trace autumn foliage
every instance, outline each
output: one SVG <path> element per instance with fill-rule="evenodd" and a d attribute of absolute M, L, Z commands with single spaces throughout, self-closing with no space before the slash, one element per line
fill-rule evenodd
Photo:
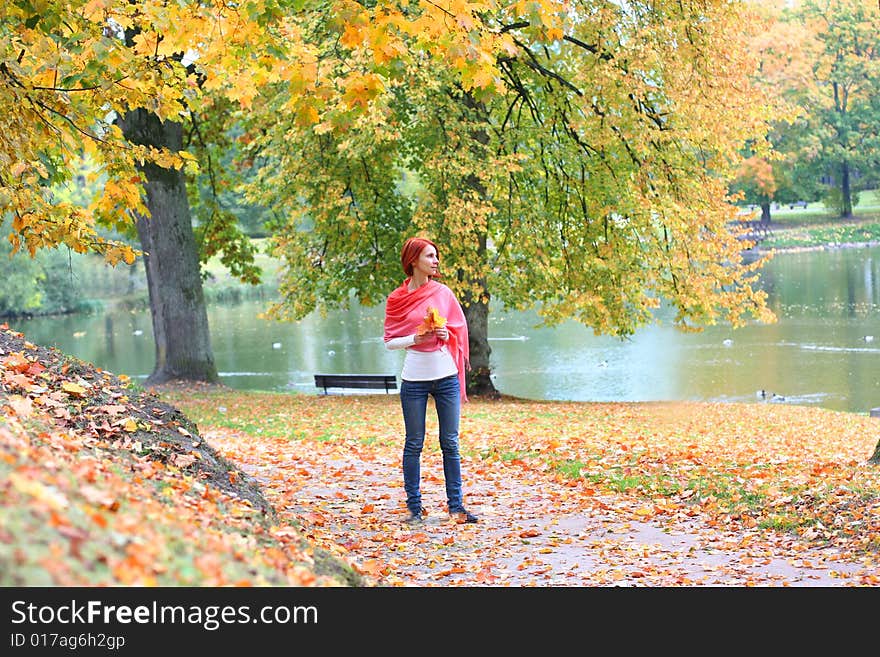
<path fill-rule="evenodd" d="M 143 177 L 137 165 L 150 161 L 164 168 L 183 168 L 194 173 L 199 166 L 192 154 L 138 145 L 126 141 L 115 119 L 133 109 L 144 108 L 163 120 L 184 121 L 223 97 L 246 108 L 262 82 L 279 79 L 279 48 L 253 62 L 250 55 L 276 42 L 268 28 L 278 16 L 278 5 L 268 1 L 244 13 L 223 2 L 130 2 L 126 0 L 50 0 L 46 2 L 4 2 L 0 8 L 0 213 L 11 218 L 13 248 L 25 248 L 32 256 L 38 249 L 64 245 L 78 252 L 95 251 L 103 254 L 110 263 L 133 262 L 137 253 L 127 244 L 104 237 L 104 229 L 130 231 L 138 215 L 148 216 L 142 189 Z M 59 185 L 94 190 L 86 205 L 60 200 L 51 190 Z M 82 171 L 87 180 L 77 180 Z"/>
<path fill-rule="evenodd" d="M 394 254 L 406 236 L 426 233 L 442 244 L 449 283 L 469 312 L 488 311 L 489 298 L 513 309 L 534 308 L 548 325 L 574 318 L 601 334 L 630 335 L 664 302 L 675 310 L 673 322 L 687 331 L 718 322 L 774 321 L 762 291 L 753 288 L 762 261 L 742 263 L 740 243 L 729 227 L 737 212 L 727 193 L 744 143 L 761 152 L 777 104 L 753 79 L 760 60 L 749 46 L 767 21 L 752 2 L 646 3 L 467 0 L 392 2 L 254 0 L 244 12 L 225 2 L 129 2 L 125 0 L 48 1 L 39 13 L 28 3 L 7 3 L 0 11 L 0 121 L 0 204 L 11 219 L 13 245 L 30 251 L 63 243 L 76 251 L 99 250 L 112 263 L 133 261 L 134 250 L 104 237 L 104 228 L 129 231 L 137 217 L 149 215 L 143 199 L 143 162 L 216 178 L 208 149 L 194 146 L 216 134 L 235 141 L 236 165 L 250 177 L 236 192 L 273 213 L 273 251 L 285 264 L 278 284 L 283 299 L 268 310 L 273 317 L 298 320 L 319 307 L 378 303 L 399 283 Z M 138 107 L 161 120 L 186 124 L 190 148 L 176 152 L 127 143 L 115 119 Z M 73 182 L 85 158 L 95 194 L 85 207 L 55 201 L 51 188 Z M 216 225 L 199 227 L 206 256 L 234 233 L 230 215 L 215 203 L 210 214 Z M 488 377 L 488 337 L 481 328 L 471 332 L 473 374 Z M 253 281 L 244 241 L 227 244 L 225 262 Z"/>
<path fill-rule="evenodd" d="M 762 261 L 742 263 L 741 244 L 730 228 L 737 211 L 728 192 L 747 142 L 759 153 L 767 149 L 768 124 L 779 108 L 769 92 L 753 83 L 760 60 L 750 41 L 767 26 L 767 16 L 752 3 L 576 3 L 553 0 L 513 2 L 451 0 L 444 3 L 338 2 L 333 20 L 305 11 L 294 20 L 313 59 L 296 84 L 269 85 L 242 117 L 244 161 L 259 168 L 256 179 L 245 189 L 252 200 L 270 204 L 283 218 L 273 236 L 273 252 L 285 262 L 279 285 L 283 298 L 269 308 L 271 317 L 297 320 L 320 308 L 346 306 L 353 297 L 366 306 L 379 303 L 400 281 L 394 254 L 409 234 L 429 234 L 440 246 L 447 280 L 466 308 L 533 308 L 549 326 L 572 318 L 603 334 L 627 336 L 652 319 L 661 302 L 675 308 L 673 323 L 688 331 L 716 322 L 774 321 L 762 291 L 752 288 Z M 473 372 L 490 372 L 488 338 L 482 328 L 471 332 Z"/>
<path fill-rule="evenodd" d="M 7 586 L 185 585 L 202 586 L 306 586 L 344 583 L 344 566 L 333 575 L 317 572 L 313 564 L 314 552 L 294 527 L 277 518 L 257 488 L 235 465 L 225 461 L 199 436 L 196 427 L 178 411 L 154 397 L 131 389 L 128 380 L 30 343 L 4 326 L 0 328 L 0 521 L 0 584 Z"/>

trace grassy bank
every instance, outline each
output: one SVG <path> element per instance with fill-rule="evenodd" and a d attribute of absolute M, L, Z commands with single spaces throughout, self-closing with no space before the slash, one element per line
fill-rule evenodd
<path fill-rule="evenodd" d="M 723 522 L 816 536 L 818 527 L 835 527 L 823 537 L 859 536 L 867 550 L 880 550 L 880 466 L 868 464 L 878 440 L 877 420 L 863 415 L 785 405 L 681 402 L 634 403 L 560 402 L 532 401 L 506 397 L 500 400 L 474 399 L 462 408 L 462 454 L 482 462 L 501 461 L 592 487 L 597 491 L 624 495 L 652 510 L 647 515 L 663 514 L 664 507 L 686 507 L 715 516 Z M 162 395 L 185 411 L 200 427 L 222 428 L 246 434 L 256 442 L 304 440 L 316 442 L 353 441 L 395 461 L 400 447 L 399 404 L 395 396 L 315 396 L 217 390 L 194 396 L 183 390 Z"/>
<path fill-rule="evenodd" d="M 797 250 L 812 248 L 831 248 L 850 245 L 880 243 L 880 193 L 876 189 L 861 193 L 859 203 L 854 210 L 854 217 L 842 220 L 820 203 L 810 203 L 806 208 L 782 206 L 771 211 L 771 235 L 760 243 L 760 249 Z"/>
<path fill-rule="evenodd" d="M 766 250 L 772 249 L 781 250 L 800 250 L 812 248 L 831 248 L 858 245 L 872 245 L 880 243 L 880 213 L 855 216 L 848 220 L 836 219 L 832 221 L 778 224 L 772 226 L 770 236 L 760 243 L 760 248 Z"/>
<path fill-rule="evenodd" d="M 362 581 L 349 565 L 305 541 L 298 528 L 280 519 L 257 485 L 233 462 L 224 458 L 200 436 L 197 427 L 177 409 L 130 385 L 130 381 L 31 342 L 3 325 L 0 332 L 0 586 L 267 586 L 358 585 Z"/>

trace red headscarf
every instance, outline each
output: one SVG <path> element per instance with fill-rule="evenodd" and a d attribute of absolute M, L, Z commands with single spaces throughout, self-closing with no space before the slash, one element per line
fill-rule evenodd
<path fill-rule="evenodd" d="M 446 344 L 457 366 L 461 398 L 464 402 L 468 401 L 466 393 L 466 371 L 469 367 L 469 352 L 468 329 L 462 308 L 450 289 L 441 283 L 431 280 L 413 291 L 408 290 L 409 278 L 390 294 L 387 300 L 384 327 L 384 340 L 415 334 L 427 312 L 428 307 L 433 306 L 445 318 L 449 336 Z M 438 338 L 408 348 L 426 352 L 438 350 L 444 344 Z"/>

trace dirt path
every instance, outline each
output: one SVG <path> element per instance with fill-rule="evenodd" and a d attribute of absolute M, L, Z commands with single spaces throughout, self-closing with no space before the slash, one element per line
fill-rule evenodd
<path fill-rule="evenodd" d="M 258 480 L 283 520 L 296 524 L 314 541 L 343 556 L 379 586 L 556 586 L 857 586 L 878 573 L 875 566 L 857 564 L 832 550 L 807 546 L 801 541 L 761 531 L 731 532 L 705 526 L 682 510 L 643 521 L 645 508 L 623 497 L 592 494 L 580 484 L 572 485 L 514 462 L 463 460 L 467 507 L 481 517 L 477 525 L 456 525 L 446 517 L 441 458 L 437 450 L 425 452 L 422 465 L 423 501 L 429 514 L 423 526 L 412 529 L 404 524 L 403 492 L 398 457 L 375 452 L 362 444 L 287 440 L 275 444 L 271 461 L 243 434 L 213 428 L 203 434 L 213 445 Z"/>

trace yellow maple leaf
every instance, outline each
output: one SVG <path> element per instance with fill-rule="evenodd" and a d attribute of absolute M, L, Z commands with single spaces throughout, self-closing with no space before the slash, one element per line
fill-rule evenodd
<path fill-rule="evenodd" d="M 86 392 L 85 388 L 77 384 L 70 382 L 66 381 L 62 383 L 62 389 L 69 394 L 76 396 L 83 396 Z"/>
<path fill-rule="evenodd" d="M 14 472 L 10 472 L 8 479 L 17 490 L 30 496 L 44 503 L 52 509 L 58 511 L 67 507 L 69 503 L 65 495 L 53 487 L 45 485 L 38 481 Z"/>
<path fill-rule="evenodd" d="M 417 330 L 417 335 L 423 335 L 435 329 L 445 326 L 446 322 L 446 318 L 443 317 L 436 308 L 429 306 L 425 317 Z"/>

